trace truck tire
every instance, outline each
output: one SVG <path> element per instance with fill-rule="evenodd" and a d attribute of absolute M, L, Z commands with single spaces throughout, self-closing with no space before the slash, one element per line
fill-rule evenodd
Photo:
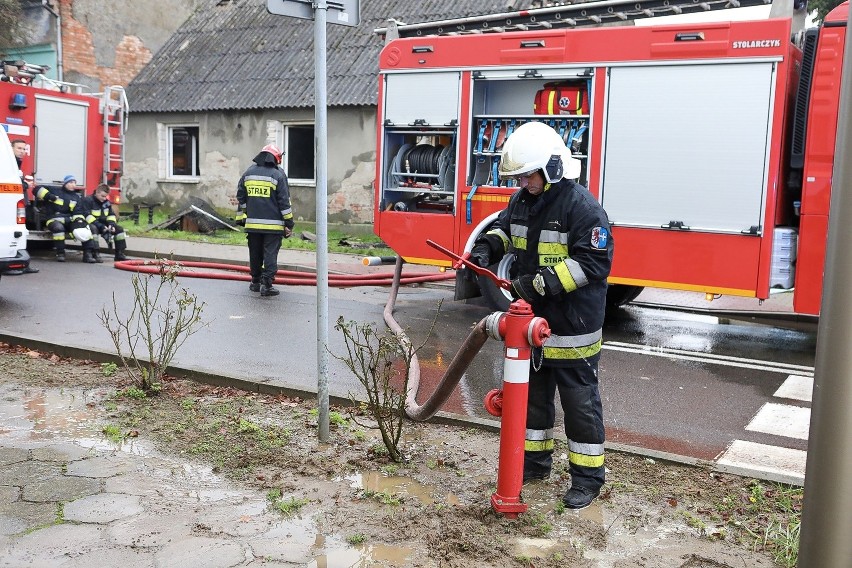
<path fill-rule="evenodd" d="M 616 284 L 612 284 L 608 286 L 606 300 L 607 310 L 614 310 L 624 306 L 636 299 L 643 290 L 643 286 L 635 286 Z"/>

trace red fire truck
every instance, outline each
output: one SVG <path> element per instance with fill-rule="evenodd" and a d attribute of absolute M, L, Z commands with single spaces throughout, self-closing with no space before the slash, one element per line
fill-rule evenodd
<path fill-rule="evenodd" d="M 645 286 L 767 299 L 772 291 L 793 289 L 796 313 L 819 314 L 848 2 L 833 10 L 818 28 L 795 30 L 800 14 L 748 21 L 583 27 L 592 24 L 731 6 L 728 2 L 629 1 L 611 0 L 376 30 L 390 38 L 380 55 L 375 232 L 407 262 L 448 266 L 452 263 L 425 243 L 428 238 L 459 254 L 470 250 L 474 239 L 489 226 L 515 189 L 495 175 L 502 142 L 520 123 L 539 120 L 555 128 L 583 165 L 580 180 L 607 209 L 616 246 L 608 300 L 617 306 L 634 299 Z M 461 269 L 456 276 L 456 299 L 484 294 L 498 307 L 505 305 L 501 290 Z M 510 254 L 494 269 L 505 278 L 513 259 Z"/>
<path fill-rule="evenodd" d="M 88 195 L 102 181 L 110 186 L 110 199 L 117 206 L 121 201 L 121 177 L 123 172 L 127 103 L 123 87 L 109 87 L 102 93 L 89 93 L 83 85 L 54 81 L 44 77 L 45 68 L 20 61 L 3 61 L 0 67 L 0 100 L 6 107 L 2 122 L 10 140 L 25 140 L 28 151 L 22 165 L 23 174 L 33 174 L 37 186 L 58 186 L 66 175 L 75 175 L 79 187 Z M 30 240 L 50 240 L 50 234 L 44 230 L 44 219 L 38 203 L 31 196 L 27 214 L 27 225 Z"/>

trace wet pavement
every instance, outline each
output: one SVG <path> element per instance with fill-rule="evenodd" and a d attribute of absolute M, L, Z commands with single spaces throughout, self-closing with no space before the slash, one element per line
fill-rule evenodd
<path fill-rule="evenodd" d="M 348 545 L 342 538 L 323 534 L 311 519 L 285 519 L 271 508 L 264 492 L 244 488 L 213 473 L 211 468 L 160 454 L 146 441 L 134 439 L 118 443 L 110 442 L 101 431 L 94 408 L 103 401 L 106 391 L 30 388 L 6 384 L 2 387 L 0 409 L 0 566 L 17 568 L 30 567 L 139 567 L 224 568 L 234 566 L 356 566 L 376 560 L 403 563 L 410 551 L 404 547 Z M 375 473 L 350 482 L 389 489 L 391 482 Z M 409 494 L 419 489 L 407 487 Z"/>

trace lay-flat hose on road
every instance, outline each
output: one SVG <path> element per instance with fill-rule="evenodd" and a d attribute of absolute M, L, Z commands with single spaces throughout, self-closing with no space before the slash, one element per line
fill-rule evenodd
<path fill-rule="evenodd" d="M 251 282 L 250 267 L 232 264 L 211 262 L 175 261 L 164 259 L 134 259 L 115 262 L 114 266 L 118 269 L 148 274 L 158 274 L 163 266 L 171 266 L 176 268 L 176 276 L 182 277 L 216 279 Z M 328 274 L 328 286 L 339 287 L 376 286 L 390 286 L 394 283 L 395 273 L 377 273 L 360 275 L 346 274 Z M 273 283 L 281 285 L 316 286 L 316 273 L 289 270 L 278 270 Z M 443 273 L 427 275 L 406 275 L 401 278 L 400 284 L 411 284 L 444 281 L 453 278 L 452 274 Z M 207 271 L 196 269 L 209 269 Z"/>
<path fill-rule="evenodd" d="M 419 405 L 416 400 L 420 379 L 420 366 L 416 353 L 412 356 L 407 387 L 405 409 L 408 417 L 416 421 L 425 421 L 432 417 L 447 400 L 474 358 L 484 344 L 488 337 L 485 324 L 487 317 L 476 324 L 450 363 L 439 384 L 423 405 Z M 397 258 L 390 295 L 383 313 L 386 325 L 409 347 L 410 342 L 403 330 L 392 316 L 399 287 L 404 280 L 401 276 L 402 272 L 402 258 Z"/>

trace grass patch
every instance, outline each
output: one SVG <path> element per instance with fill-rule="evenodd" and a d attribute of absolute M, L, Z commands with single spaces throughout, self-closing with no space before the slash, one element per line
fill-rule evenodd
<path fill-rule="evenodd" d="M 128 235 L 152 238 L 181 240 L 185 241 L 244 246 L 246 242 L 245 233 L 223 229 L 210 234 L 203 234 L 177 230 L 153 229 L 149 228 L 167 221 L 173 214 L 171 210 L 157 209 L 154 214 L 153 225 L 146 225 L 147 217 L 143 216 L 142 224 L 138 225 L 129 220 L 121 223 Z M 338 253 L 347 253 L 382 256 L 392 254 L 389 248 L 374 234 L 361 228 L 348 231 L 342 226 L 329 226 L 327 231 L 329 252 Z M 316 243 L 298 238 L 302 231 L 315 232 L 315 223 L 297 222 L 293 238 L 283 239 L 282 249 L 316 251 Z M 225 218 L 233 218 L 234 211 L 220 212 Z"/>
<path fill-rule="evenodd" d="M 112 442 L 118 444 L 122 443 L 126 437 L 123 431 L 119 426 L 113 425 L 107 425 L 102 428 L 102 433 Z"/>
<path fill-rule="evenodd" d="M 118 364 L 111 362 L 106 363 L 101 363 L 101 370 L 102 374 L 106 377 L 110 377 L 114 375 L 118 368 Z"/>
<path fill-rule="evenodd" d="M 309 503 L 309 499 L 298 499 L 292 496 L 286 499 L 282 498 L 282 492 L 278 489 L 272 489 L 267 494 L 267 498 L 269 501 L 272 508 L 278 511 L 285 516 L 291 516 L 298 512 L 301 508 Z"/>

